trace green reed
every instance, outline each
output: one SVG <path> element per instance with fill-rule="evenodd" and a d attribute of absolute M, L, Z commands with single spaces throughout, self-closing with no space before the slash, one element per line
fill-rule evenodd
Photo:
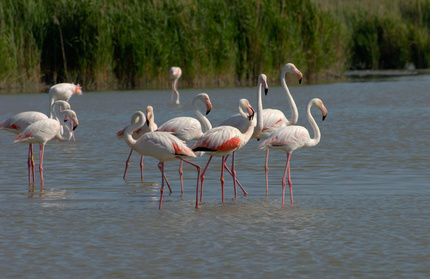
<path fill-rule="evenodd" d="M 380 0 L 377 5 L 366 5 L 367 1 L 257 0 L 204 0 L 154 0 L 150 1 L 130 0 L 0 0 L 0 88 L 16 87 L 27 90 L 40 90 L 34 86 L 42 84 L 49 85 L 60 82 L 78 82 L 90 89 L 167 87 L 169 83 L 167 71 L 172 66 L 180 66 L 184 72 L 181 82 L 186 86 L 221 86 L 254 84 L 258 75 L 263 72 L 267 74 L 272 82 L 278 82 L 281 68 L 287 62 L 293 62 L 302 70 L 307 80 L 314 79 L 329 73 L 339 75 L 347 68 L 401 68 L 410 63 L 414 63 L 416 67 L 428 67 L 430 60 L 429 30 L 430 26 L 430 0 L 398 1 Z"/>

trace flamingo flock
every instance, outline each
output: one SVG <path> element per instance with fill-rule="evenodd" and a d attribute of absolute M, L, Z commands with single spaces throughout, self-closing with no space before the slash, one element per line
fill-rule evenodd
<path fill-rule="evenodd" d="M 263 109 L 262 94 L 268 95 L 267 75 L 260 74 L 258 78 L 256 101 L 256 111 L 247 99 L 243 98 L 238 101 L 238 113 L 225 120 L 215 128 L 206 116 L 212 111 L 212 104 L 208 94 L 204 93 L 197 94 L 191 102 L 198 119 L 192 117 L 180 116 L 171 119 L 159 126 L 155 123 L 155 110 L 150 104 L 146 108 L 146 114 L 140 111 L 133 113 L 130 124 L 116 132 L 117 137 L 125 141 L 131 149 L 125 165 L 123 179 L 125 179 L 133 150 L 140 154 L 140 165 L 141 179 L 143 183 L 143 156 L 149 156 L 159 160 L 158 167 L 161 173 L 161 182 L 159 208 L 161 210 L 166 183 L 172 193 L 164 168 L 165 162 L 179 160 L 179 173 L 182 196 L 184 192 L 182 162 L 192 165 L 197 171 L 195 209 L 203 200 L 203 191 L 205 176 L 213 157 L 221 157 L 220 179 L 221 185 L 221 199 L 224 204 L 224 187 L 225 183 L 224 172 L 226 171 L 232 176 L 235 199 L 237 195 L 237 184 L 246 196 L 248 194 L 237 178 L 235 159 L 235 153 L 245 146 L 251 139 L 262 140 L 258 148 L 266 151 L 264 171 L 266 183 L 266 197 L 268 193 L 268 161 L 270 149 L 279 149 L 287 152 L 286 165 L 281 183 L 282 189 L 282 205 L 284 205 L 286 183 L 289 185 L 291 206 L 293 203 L 292 183 L 290 170 L 291 154 L 296 149 L 316 146 L 321 141 L 321 132 L 310 111 L 313 106 L 322 112 L 322 120 L 326 119 L 327 109 L 320 98 L 311 99 L 306 108 L 306 116 L 313 130 L 313 138 L 305 127 L 295 125 L 299 115 L 297 107 L 286 83 L 286 74 L 294 74 L 301 84 L 303 76 L 294 64 L 286 63 L 281 72 L 281 82 L 292 116 L 288 119 L 282 111 L 269 108 Z M 51 87 L 49 91 L 49 116 L 37 111 L 30 111 L 19 113 L 0 123 L 0 129 L 17 134 L 13 142 L 29 143 L 27 164 L 29 185 L 35 185 L 33 144 L 39 143 L 39 168 L 41 189 L 44 187 L 43 168 L 44 151 L 46 143 L 52 140 L 63 142 L 74 140 L 73 132 L 79 124 L 77 115 L 71 108 L 69 101 L 72 96 L 82 94 L 82 86 L 71 83 L 61 83 Z M 178 81 L 182 74 L 181 67 L 171 67 L 169 73 L 172 83 L 171 104 L 179 105 Z M 191 161 L 195 158 L 203 155 L 209 156 L 203 171 L 199 165 Z M 204 114 L 197 106 L 200 102 L 205 108 Z M 231 154 L 231 168 L 226 164 Z M 70 120 L 70 125 L 65 124 Z"/>

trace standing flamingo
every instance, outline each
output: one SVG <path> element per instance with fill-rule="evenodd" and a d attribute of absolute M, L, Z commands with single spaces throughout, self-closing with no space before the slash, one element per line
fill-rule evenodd
<path fill-rule="evenodd" d="M 134 114 L 139 118 L 137 122 L 127 127 L 125 131 L 125 140 L 128 145 L 143 156 L 152 156 L 160 161 L 158 165 L 162 175 L 162 185 L 160 191 L 160 197 L 159 208 L 161 211 L 164 188 L 164 182 L 165 178 L 164 169 L 164 162 L 178 159 L 186 162 L 196 167 L 198 172 L 197 180 L 196 199 L 196 208 L 199 208 L 198 201 L 198 196 L 199 178 L 201 169 L 200 166 L 189 161 L 185 158 L 194 158 L 196 156 L 190 148 L 186 146 L 184 142 L 168 132 L 151 132 L 145 133 L 142 137 L 137 140 L 133 139 L 132 133 L 140 127 L 142 127 L 145 121 L 145 115 L 139 111 Z"/>
<path fill-rule="evenodd" d="M 50 105 L 51 107 L 55 100 L 63 100 L 69 102 L 70 98 L 75 94 L 80 95 L 82 95 L 82 87 L 78 84 L 76 85 L 72 83 L 60 83 L 53 86 L 49 89 L 49 93 Z M 72 132 L 73 141 L 75 141 L 75 139 L 73 131 Z M 71 127 L 73 126 L 73 123 L 70 123 Z M 52 118 L 52 114 L 51 112 L 50 118 Z"/>
<path fill-rule="evenodd" d="M 43 162 L 44 148 L 46 143 L 51 140 L 54 139 L 64 142 L 70 140 L 72 136 L 70 131 L 63 121 L 56 119 L 48 118 L 35 122 L 30 125 L 21 133 L 15 138 L 13 142 L 34 143 L 38 143 L 40 147 L 39 168 L 41 183 L 41 187 L 44 188 L 43 169 Z M 61 118 L 66 115 L 73 121 L 74 125 L 73 130 L 77 127 L 79 123 L 76 114 L 73 110 L 63 110 L 60 114 Z M 67 136 L 63 136 L 61 127 L 64 127 L 66 135 Z"/>
<path fill-rule="evenodd" d="M 176 95 L 175 104 L 178 105 L 180 104 L 179 99 L 178 85 L 178 81 L 182 74 L 182 71 L 180 67 L 171 67 L 169 71 L 169 74 L 172 81 L 172 88 L 171 103 L 173 103 L 174 95 L 175 93 Z"/>
<path fill-rule="evenodd" d="M 167 121 L 158 128 L 157 131 L 171 132 L 173 135 L 186 142 L 199 139 L 203 134 L 202 128 L 200 123 L 197 119 L 190 117 L 177 117 Z M 205 132 L 211 130 L 212 126 L 210 122 L 205 115 L 203 115 L 197 106 L 197 101 L 202 102 L 206 107 L 206 114 L 207 116 L 212 109 L 212 105 L 208 94 L 204 93 L 201 93 L 196 95 L 193 99 L 192 103 L 195 113 L 199 118 L 202 122 L 205 127 Z M 180 165 L 179 172 L 181 184 L 181 193 L 183 193 L 183 173 L 182 169 L 183 163 L 181 160 Z"/>
<path fill-rule="evenodd" d="M 287 63 L 283 68 L 281 74 L 281 83 L 287 97 L 291 112 L 291 117 L 289 121 L 281 110 L 267 108 L 263 110 L 263 129 L 256 139 L 266 139 L 275 131 L 282 127 L 296 124 L 298 120 L 298 112 L 297 107 L 285 81 L 285 77 L 287 73 L 291 73 L 296 75 L 299 80 L 299 83 L 301 83 L 303 75 L 297 68 L 293 63 Z M 266 195 L 268 195 L 268 167 L 269 149 L 267 149 L 266 152 L 265 166 L 266 188 Z"/>
<path fill-rule="evenodd" d="M 27 112 L 22 112 L 10 117 L 0 124 L 0 130 L 5 130 L 13 133 L 17 135 L 24 131 L 27 127 L 36 122 L 40 120 L 48 119 L 48 116 L 43 113 L 35 111 L 25 111 Z M 29 184 L 31 184 L 31 175 L 33 179 L 33 184 L 35 179 L 34 168 L 35 165 L 33 157 L 33 146 L 31 142 L 29 145 L 28 159 L 27 164 L 28 164 L 28 168 Z M 59 105 L 62 110 L 69 110 L 70 106 L 68 102 L 64 101 L 56 101 L 50 108 L 50 115 L 53 116 L 55 106 Z"/>
<path fill-rule="evenodd" d="M 146 111 L 147 115 L 146 116 L 146 121 L 143 127 L 140 128 L 136 130 L 133 134 L 133 139 L 137 140 L 138 139 L 145 133 L 154 131 L 157 129 L 157 125 L 154 121 L 154 116 L 153 107 L 151 106 L 147 106 Z M 126 175 L 130 160 L 133 150 L 132 148 L 126 162 L 125 167 L 123 178 L 124 180 L 126 179 Z M 116 134 L 119 138 L 123 138 L 124 136 L 124 132 L 129 125 L 116 132 Z M 143 181 L 143 156 L 141 156 L 140 165 L 141 177 L 142 183 Z M 131 124 L 135 124 L 138 120 L 138 116 L 137 115 L 133 115 L 131 119 Z"/>
<path fill-rule="evenodd" d="M 294 125 L 283 127 L 274 132 L 273 134 L 259 145 L 259 149 L 279 149 L 284 150 L 287 154 L 287 161 L 282 183 L 282 205 L 284 205 L 285 188 L 286 184 L 285 180 L 288 172 L 288 181 L 290 193 L 291 205 L 293 202 L 292 183 L 290 173 L 290 160 L 292 152 L 297 149 L 304 147 L 312 147 L 317 145 L 320 141 L 321 136 L 320 131 L 310 111 L 312 106 L 318 108 L 322 113 L 322 120 L 324 120 L 327 114 L 327 110 L 321 100 L 317 98 L 313 98 L 307 106 L 307 118 L 313 129 L 314 134 L 314 138 L 311 138 L 307 129 L 301 126 Z"/>
<path fill-rule="evenodd" d="M 248 142 L 254 130 L 252 122 L 254 115 L 254 110 L 246 99 L 241 99 L 239 102 L 239 111 L 243 117 L 248 119 L 248 129 L 242 134 L 239 129 L 231 126 L 220 126 L 212 129 L 204 133 L 199 140 L 192 145 L 191 149 L 195 152 L 202 151 L 211 156 L 210 157 L 201 175 L 201 195 L 200 199 L 202 199 L 204 176 L 206 171 L 213 156 L 222 157 L 221 180 L 222 196 L 222 202 L 224 202 L 224 168 L 227 168 L 226 163 L 226 156 L 232 152 L 241 148 Z M 232 167 L 231 174 L 233 177 L 233 183 L 236 184 L 236 175 L 234 163 L 234 158 L 232 161 Z M 248 115 L 243 112 L 242 109 L 246 109 L 248 111 Z"/>

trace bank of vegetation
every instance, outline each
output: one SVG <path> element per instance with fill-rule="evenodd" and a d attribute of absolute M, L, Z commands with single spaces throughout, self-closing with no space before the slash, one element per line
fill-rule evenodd
<path fill-rule="evenodd" d="M 413 65 L 418 68 L 428 68 L 430 63 L 430 0 L 381 0 L 377 1 L 363 0 L 253 0 L 234 1 L 230 0 L 155 0 L 149 1 L 124 0 L 0 0 L 0 88 L 30 91 L 45 90 L 44 86 L 48 86 L 60 82 L 76 82 L 82 84 L 86 90 L 98 90 L 122 88 L 161 88 L 169 86 L 168 67 L 175 65 L 183 69 L 182 86 L 225 86 L 254 84 L 259 73 L 264 72 L 277 83 L 281 67 L 287 62 L 294 62 L 303 72 L 308 82 L 320 79 L 341 76 L 344 71 L 350 69 L 400 69 Z"/>

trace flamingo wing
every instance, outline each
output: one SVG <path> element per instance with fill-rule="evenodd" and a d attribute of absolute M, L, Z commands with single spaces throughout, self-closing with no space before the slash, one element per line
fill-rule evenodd
<path fill-rule="evenodd" d="M 58 120 L 48 118 L 48 119 L 41 120 L 34 123 L 29 126 L 21 133 L 15 138 L 14 142 L 34 143 L 38 143 L 43 144 L 52 139 L 60 134 L 60 124 Z"/>
<path fill-rule="evenodd" d="M 284 127 L 287 125 L 288 121 L 284 114 L 280 110 L 274 109 L 264 109 L 263 112 L 263 128 L 261 133 L 260 134 L 260 138 L 264 139 L 269 137 L 272 133 L 279 129 L 279 128 Z"/>
<path fill-rule="evenodd" d="M 308 130 L 301 126 L 291 125 L 293 126 L 289 126 L 283 127 L 274 132 L 273 134 L 259 145 L 259 149 L 265 149 L 269 148 L 274 149 L 282 149 L 288 153 L 290 153 L 298 148 L 305 147 L 307 143 L 310 139 L 310 136 Z"/>
<path fill-rule="evenodd" d="M 29 111 L 25 112 L 19 113 L 9 118 L 0 124 L 0 129 L 2 129 L 18 134 L 22 132 L 29 126 L 33 123 L 34 123 L 40 120 L 46 119 L 48 118 L 45 114 L 35 111 Z"/>
<path fill-rule="evenodd" d="M 180 139 L 184 141 L 196 140 L 203 134 L 200 122 L 196 119 L 191 117 L 177 117 L 167 121 L 158 128 L 157 131 L 169 132 Z"/>
<path fill-rule="evenodd" d="M 210 130 L 203 135 L 191 148 L 192 150 L 197 151 L 219 152 L 227 154 L 235 150 L 240 146 L 241 142 L 241 135 L 240 131 L 236 128 L 229 126 L 220 126 Z"/>

